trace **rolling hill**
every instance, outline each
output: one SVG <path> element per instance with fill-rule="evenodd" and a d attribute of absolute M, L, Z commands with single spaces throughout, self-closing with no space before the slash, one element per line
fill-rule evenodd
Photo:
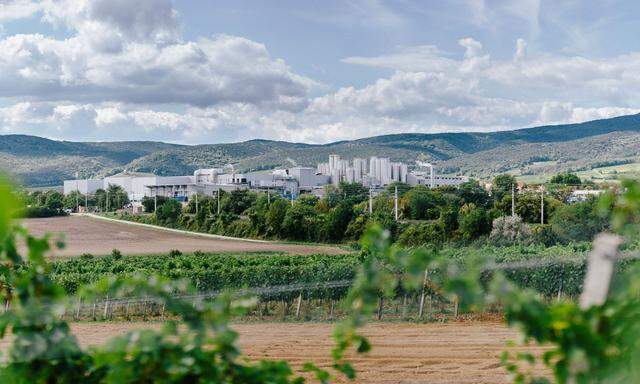
<path fill-rule="evenodd" d="M 636 162 L 640 156 L 640 115 L 630 115 L 575 124 L 535 127 L 510 131 L 478 133 L 404 134 L 387 135 L 320 145 L 263 140 L 254 140 L 238 143 L 197 145 L 191 146 L 152 142 L 79 142 L 57 141 L 26 135 L 0 135 L 0 168 L 12 174 L 27 186 L 60 185 L 65 178 L 72 178 L 76 171 L 83 177 L 102 176 L 124 170 L 153 172 L 163 175 L 190 174 L 196 168 L 217 166 L 232 163 L 241 171 L 267 169 L 294 164 L 312 166 L 327 159 L 329 154 L 335 153 L 347 158 L 357 157 L 382 156 L 413 164 L 418 159 L 435 162 L 442 172 L 464 174 L 474 177 L 485 177 L 497 173 L 533 174 L 550 173 L 571 170 L 577 171 L 602 166 Z"/>

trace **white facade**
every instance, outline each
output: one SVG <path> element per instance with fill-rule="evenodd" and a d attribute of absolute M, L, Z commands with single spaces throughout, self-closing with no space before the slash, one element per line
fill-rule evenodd
<path fill-rule="evenodd" d="M 567 199 L 567 201 L 571 203 L 579 202 L 583 202 L 593 197 L 596 197 L 600 195 L 606 191 L 602 190 L 576 190 L 571 193 L 571 194 Z"/>
<path fill-rule="evenodd" d="M 407 183 L 408 168 L 406 164 L 402 163 L 391 163 L 391 178 L 394 182 L 398 182 Z"/>
<path fill-rule="evenodd" d="M 407 177 L 407 183 L 412 186 L 423 185 L 432 188 L 442 186 L 457 186 L 463 183 L 468 181 L 468 178 L 464 176 L 435 176 L 432 178 L 430 173 L 417 172 L 415 173 L 409 173 Z"/>
<path fill-rule="evenodd" d="M 103 189 L 104 187 L 102 179 L 81 179 L 77 180 L 64 180 L 63 192 L 65 195 L 73 192 L 78 191 L 83 194 L 91 194 L 95 193 L 99 189 Z"/>
<path fill-rule="evenodd" d="M 329 163 L 319 163 L 317 166 L 317 173 L 324 175 L 330 175 L 331 173 Z"/>
<path fill-rule="evenodd" d="M 387 185 L 395 181 L 404 182 L 406 183 L 409 172 L 406 164 L 398 162 L 393 162 L 388 158 L 383 158 L 375 156 L 370 157 L 369 161 L 362 158 L 354 158 L 351 162 L 342 159 L 337 155 L 330 155 L 328 163 L 320 163 L 317 168 L 319 173 L 331 176 L 331 182 L 336 185 L 341 181 L 361 183 L 365 185 L 382 186 Z"/>
<path fill-rule="evenodd" d="M 355 182 L 362 182 L 365 175 L 367 175 L 368 168 L 367 165 L 367 161 L 366 159 L 358 158 L 354 158 L 353 160 L 354 176 Z"/>
<path fill-rule="evenodd" d="M 199 169 L 194 172 L 195 182 L 198 184 L 218 184 L 218 175 L 223 174 L 224 170 L 221 168 L 210 168 L 208 169 Z"/>

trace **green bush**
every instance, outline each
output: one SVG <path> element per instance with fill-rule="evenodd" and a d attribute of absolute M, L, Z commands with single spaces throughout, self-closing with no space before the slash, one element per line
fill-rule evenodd
<path fill-rule="evenodd" d="M 431 223 L 411 224 L 402 231 L 398 238 L 398 242 L 400 246 L 414 247 L 428 245 L 438 245 L 444 242 L 444 232 L 442 227 L 436 222 L 429 222 Z"/>
<path fill-rule="evenodd" d="M 27 218 L 40 218 L 60 216 L 64 216 L 67 214 L 63 210 L 59 209 L 53 209 L 46 207 L 28 207 L 20 210 L 17 214 L 18 217 Z"/>

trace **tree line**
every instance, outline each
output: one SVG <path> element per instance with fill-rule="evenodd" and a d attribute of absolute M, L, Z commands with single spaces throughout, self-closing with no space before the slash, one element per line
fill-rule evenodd
<path fill-rule="evenodd" d="M 191 197 L 186 205 L 167 197 L 145 197 L 141 202 L 146 215 L 133 215 L 122 209 L 131 204 L 126 193 L 119 185 L 112 185 L 89 196 L 74 191 L 65 196 L 56 191 L 23 192 L 24 217 L 41 217 L 64 214 L 82 207 L 104 212 L 118 212 L 121 218 L 189 230 L 238 237 L 333 243 L 357 242 L 367 227 L 376 224 L 390 231 L 394 241 L 406 246 L 416 246 L 426 244 L 464 243 L 488 241 L 501 243 L 530 242 L 549 245 L 574 241 L 587 241 L 595 234 L 605 229 L 609 221 L 595 198 L 572 204 L 566 202 L 572 190 L 582 181 L 574 174 L 558 174 L 545 186 L 544 197 L 535 189 L 516 190 L 516 179 L 512 175 L 504 174 L 494 177 L 490 191 L 473 179 L 458 186 L 443 186 L 431 189 L 421 185 L 412 187 L 403 183 L 394 183 L 370 198 L 369 189 L 358 183 L 342 183 L 337 186 L 327 186 L 323 198 L 305 194 L 293 201 L 274 193 L 240 190 L 229 192 L 221 191 L 219 196 L 200 195 Z M 398 196 L 396 217 L 394 197 Z"/>
<path fill-rule="evenodd" d="M 237 237 L 243 237 L 331 243 L 357 242 L 368 227 L 375 224 L 389 231 L 394 241 L 406 246 L 415 246 L 427 244 L 464 243 L 488 241 L 502 243 L 524 242 L 548 245 L 589 240 L 608 225 L 609 219 L 600 208 L 597 198 L 571 204 L 566 201 L 576 182 L 571 174 L 554 177 L 555 183 L 546 185 L 544 197 L 536 190 L 523 190 L 513 197 L 514 217 L 510 217 L 512 212 L 512 189 L 517 183 L 512 175 L 498 175 L 489 191 L 474 180 L 456 186 L 443 186 L 431 189 L 421 185 L 412 187 L 402 183 L 394 183 L 370 199 L 369 189 L 358 183 L 342 183 L 337 186 L 327 186 L 323 198 L 305 194 L 293 201 L 272 193 L 239 190 L 230 192 L 220 191 L 220 197 L 200 195 L 191 198 L 185 206 L 170 198 L 144 198 L 142 202 L 146 215 L 131 215 L 123 213 L 122 218 L 177 228 Z M 394 198 L 398 196 L 396 218 Z"/>

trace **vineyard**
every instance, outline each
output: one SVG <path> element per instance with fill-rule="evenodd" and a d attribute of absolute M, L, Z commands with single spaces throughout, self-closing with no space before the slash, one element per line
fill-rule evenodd
<path fill-rule="evenodd" d="M 639 350 L 640 337 L 637 252 L 634 241 L 640 221 L 640 184 L 627 183 L 625 193 L 610 202 L 613 234 L 600 234 L 592 247 L 572 246 L 559 253 L 535 253 L 536 247 L 505 250 L 498 255 L 429 247 L 405 248 L 391 242 L 391 233 L 375 225 L 366 230 L 359 254 L 294 256 L 274 253 L 242 254 L 181 253 L 177 251 L 162 255 L 124 256 L 117 250 L 107 257 L 83 256 L 75 259 L 50 263 L 44 257 L 52 245 L 49 238 L 32 237 L 26 230 L 9 222 L 16 205 L 6 185 L 0 192 L 0 254 L 3 260 L 1 293 L 5 304 L 0 320 L 2 335 L 10 331 L 13 337 L 0 377 L 4 382 L 75 382 L 108 383 L 135 382 L 302 383 L 287 361 L 263 360 L 248 362 L 242 358 L 229 322 L 244 316 L 271 319 L 337 319 L 330 364 L 317 365 L 312 361 L 303 363 L 301 369 L 322 383 L 358 377 L 351 362 L 356 355 L 370 351 L 372 343 L 358 330 L 372 319 L 437 320 L 443 317 L 477 316 L 498 311 L 508 325 L 518 326 L 525 342 L 513 353 L 505 351 L 501 363 L 518 383 L 547 383 L 551 377 L 560 383 L 637 382 L 637 374 L 631 367 Z M 68 321 L 89 319 L 106 320 L 121 318 L 149 319 L 156 316 L 165 320 L 159 329 L 136 330 L 110 340 L 104 346 L 83 350 L 70 332 Z M 28 251 L 25 258 L 16 250 L 17 238 L 23 239 Z M 546 346 L 541 356 L 535 345 Z M 530 369 L 543 364 L 548 370 Z"/>
<path fill-rule="evenodd" d="M 51 278 L 70 295 L 77 294 L 82 286 L 90 285 L 109 277 L 122 279 L 142 275 L 189 281 L 199 293 L 181 299 L 197 300 L 211 299 L 230 289 L 238 295 L 251 295 L 258 300 L 257 306 L 243 315 L 244 319 L 278 320 L 329 320 L 345 317 L 343 302 L 361 264 L 361 255 L 289 255 L 273 253 L 249 253 L 245 254 L 196 252 L 187 255 L 175 250 L 167 254 L 135 256 L 124 256 L 116 249 L 111 255 L 102 257 L 87 256 L 51 263 Z M 558 249 L 553 258 L 548 248 L 546 254 L 528 254 L 525 258 L 513 248 L 512 253 L 503 248 L 495 263 L 484 268 L 479 280 L 487 285 L 497 270 L 519 287 L 537 291 L 549 300 L 579 297 L 585 276 L 587 259 L 582 249 Z M 498 308 L 489 308 L 487 313 L 471 314 L 462 312 L 458 305 L 436 290 L 427 287 L 415 289 L 396 289 L 390 294 L 381 296 L 376 313 L 377 319 L 412 320 L 430 321 L 463 318 L 493 317 Z M 165 312 L 161 301 L 146 297 L 97 298 L 94 302 L 87 302 L 80 296 L 77 301 L 65 309 L 65 317 L 74 320 L 96 320 L 165 318 Z M 617 264 L 619 272 L 626 271 L 639 255 L 633 252 L 626 252 Z M 448 258 L 464 263 L 457 249 L 440 251 Z M 468 260 L 479 256 L 469 252 Z M 430 272 L 434 277 L 439 271 L 434 270 Z"/>
<path fill-rule="evenodd" d="M 125 256 L 116 250 L 111 255 L 98 257 L 86 255 L 68 260 L 52 262 L 51 278 L 62 286 L 67 294 L 76 294 L 81 286 L 94 283 L 105 277 L 124 277 L 142 274 L 149 276 L 156 275 L 171 279 L 186 279 L 201 292 L 221 291 L 226 289 L 259 288 L 311 283 L 322 283 L 346 280 L 352 280 L 361 264 L 362 256 L 357 254 L 327 255 L 290 255 L 274 253 L 183 253 L 176 251 L 164 254 Z M 493 270 L 500 270 L 510 280 L 520 287 L 533 289 L 548 298 L 564 295 L 575 298 L 581 292 L 586 270 L 586 252 L 564 249 L 564 253 L 555 257 L 550 254 L 532 254 L 515 256 L 505 253 L 483 272 L 482 282 L 491 280 Z M 341 298 L 347 291 L 341 287 L 324 290 L 311 289 L 306 293 L 309 297 L 326 298 Z M 460 257 L 460 249 L 440 251 L 443 256 L 463 263 L 483 256 L 470 252 L 468 258 Z M 625 252 L 618 264 L 619 271 L 625 271 L 640 254 L 635 251 Z M 298 294 L 294 292 L 283 296 L 294 299 Z M 405 292 L 397 291 L 398 297 L 402 297 Z"/>

